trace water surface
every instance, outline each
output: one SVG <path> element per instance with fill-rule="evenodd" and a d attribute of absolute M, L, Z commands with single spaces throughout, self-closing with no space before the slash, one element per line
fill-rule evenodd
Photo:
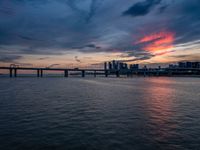
<path fill-rule="evenodd" d="M 161 149 L 165 150 L 178 149 L 199 149 L 200 145 L 200 78 L 152 78 L 142 78 L 137 78 L 15 78 L 0 78 L 0 150 L 40 150 L 48 149 L 69 150 L 73 149 L 102 150 L 147 150 Z"/>

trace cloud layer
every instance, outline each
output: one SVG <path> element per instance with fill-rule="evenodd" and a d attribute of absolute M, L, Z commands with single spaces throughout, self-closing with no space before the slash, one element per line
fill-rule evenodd
<path fill-rule="evenodd" d="M 157 5 L 161 3 L 161 0 L 145 0 L 147 1 L 138 2 L 136 3 L 127 10 L 124 12 L 122 13 L 125 15 L 129 15 L 134 17 L 137 16 L 142 16 L 146 15 Z"/>
<path fill-rule="evenodd" d="M 149 60 L 157 56 L 164 55 L 170 53 L 181 54 L 181 49 L 175 49 L 179 44 L 191 43 L 200 40 L 200 0 L 184 0 L 180 1 L 170 0 L 135 0 L 131 1 L 111 0 L 13 0 L 9 1 L 5 0 L 0 0 L 0 62 L 10 62 L 22 59 L 28 55 L 45 57 L 52 56 L 56 56 L 66 54 L 72 54 L 70 57 L 78 63 L 82 62 L 79 55 L 104 53 L 108 55 L 115 53 L 120 53 L 120 59 L 124 59 L 128 62 L 142 60 Z M 186 58 L 193 55 L 197 50 L 192 49 Z M 155 53 L 156 50 L 160 52 Z"/>

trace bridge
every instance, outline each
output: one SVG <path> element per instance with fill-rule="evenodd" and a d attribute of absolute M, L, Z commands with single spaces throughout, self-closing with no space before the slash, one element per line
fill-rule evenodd
<path fill-rule="evenodd" d="M 100 74 L 106 76 L 104 77 L 108 77 L 110 75 L 115 75 L 116 77 L 120 77 L 120 75 L 125 75 L 128 77 L 133 75 L 144 76 L 165 76 L 184 75 L 196 75 L 200 76 L 200 68 L 172 68 L 156 69 L 158 68 L 150 69 L 138 69 L 132 70 L 128 69 L 124 70 L 114 70 L 96 69 L 80 69 L 76 68 L 72 69 L 64 68 L 50 68 L 24 67 L 15 66 L 12 66 L 8 67 L 0 67 L 0 70 L 8 70 L 9 72 L 9 76 L 12 77 L 17 77 L 18 75 L 18 71 L 21 70 L 28 70 L 35 71 L 37 77 L 43 77 L 44 73 L 44 71 L 52 71 L 57 72 L 55 71 L 60 71 L 64 73 L 64 77 L 69 77 L 69 73 L 70 71 L 77 72 L 83 77 L 87 76 L 85 75 L 87 74 L 91 74 L 95 77 Z"/>
<path fill-rule="evenodd" d="M 80 73 L 82 77 L 85 77 L 87 71 L 88 72 L 93 72 L 94 76 L 96 77 L 97 74 L 104 74 L 107 78 L 108 74 L 108 70 L 100 69 L 80 69 L 76 68 L 72 69 L 62 68 L 43 68 L 27 67 L 0 67 L 1 70 L 9 70 L 9 76 L 12 77 L 17 77 L 19 69 L 20 70 L 27 70 L 36 71 L 37 78 L 38 77 L 43 77 L 44 71 L 60 71 L 64 72 L 64 77 L 68 77 L 69 75 L 69 71 L 78 72 Z"/>

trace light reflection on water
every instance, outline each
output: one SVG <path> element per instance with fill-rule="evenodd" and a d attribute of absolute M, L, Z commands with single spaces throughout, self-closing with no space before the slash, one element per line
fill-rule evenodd
<path fill-rule="evenodd" d="M 200 145 L 200 121 L 199 117 L 200 111 L 200 82 L 199 78 L 133 78 L 129 79 L 125 78 L 71 78 L 67 79 L 63 78 L 55 78 L 57 79 L 47 78 L 40 79 L 32 78 L 19 78 L 13 79 L 5 78 L 0 80 L 0 139 L 0 149 L 95 149 L 176 149 L 198 149 Z"/>
<path fill-rule="evenodd" d="M 173 116 L 176 112 L 173 111 L 173 103 L 175 98 L 174 95 L 176 94 L 174 89 L 169 86 L 165 86 L 170 84 L 172 82 L 171 80 L 166 78 L 165 80 L 158 80 L 156 84 L 158 84 L 159 85 L 155 85 L 154 81 L 153 83 L 149 83 L 144 92 L 146 93 L 147 98 L 145 98 L 145 102 L 147 115 L 149 119 L 149 130 L 152 137 L 156 142 L 165 144 L 169 143 L 171 138 L 179 138 L 174 130 L 175 128 L 176 130 L 177 126 L 176 120 L 173 120 Z M 175 148 L 179 148 L 172 144 L 171 147 Z M 163 82 L 166 85 L 162 86 Z"/>

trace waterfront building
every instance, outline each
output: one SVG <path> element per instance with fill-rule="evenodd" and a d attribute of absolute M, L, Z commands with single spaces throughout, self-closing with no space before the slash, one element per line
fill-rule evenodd
<path fill-rule="evenodd" d="M 107 62 L 104 62 L 104 70 L 107 70 Z"/>
<path fill-rule="evenodd" d="M 104 68 L 108 68 L 110 70 L 124 70 L 128 69 L 128 64 L 124 63 L 120 61 L 112 60 L 114 61 L 104 63 Z"/>
<path fill-rule="evenodd" d="M 200 62 L 192 62 L 186 61 L 188 62 L 179 62 L 178 64 L 178 68 L 200 68 Z"/>
<path fill-rule="evenodd" d="M 139 64 L 131 64 L 130 67 L 131 70 L 135 70 L 139 69 Z"/>

